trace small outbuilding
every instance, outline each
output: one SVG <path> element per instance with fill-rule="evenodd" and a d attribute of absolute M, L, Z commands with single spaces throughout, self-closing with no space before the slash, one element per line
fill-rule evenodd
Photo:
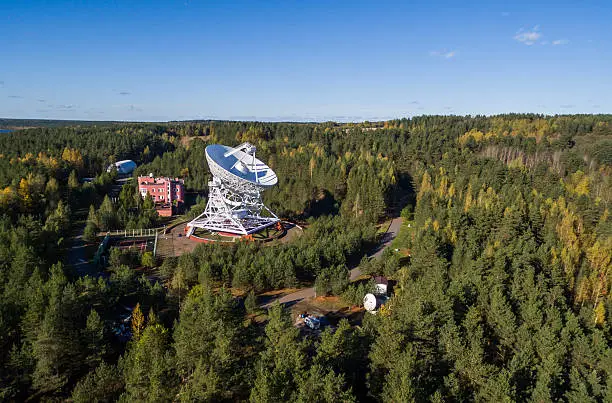
<path fill-rule="evenodd" d="M 389 289 L 388 291 L 389 282 L 387 278 L 383 276 L 376 276 L 374 277 L 375 289 L 375 294 L 387 296 Z"/>
<path fill-rule="evenodd" d="M 373 280 L 375 284 L 374 289 L 371 293 L 366 294 L 363 301 L 364 308 L 370 313 L 375 314 L 389 299 L 389 281 L 386 277 L 382 276 L 374 276 Z"/>

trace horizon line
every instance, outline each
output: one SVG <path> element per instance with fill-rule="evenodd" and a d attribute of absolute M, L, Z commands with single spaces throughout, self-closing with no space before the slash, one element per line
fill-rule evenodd
<path fill-rule="evenodd" d="M 492 117 L 514 115 L 529 115 L 545 117 L 574 116 L 602 116 L 611 115 L 612 112 L 604 113 L 559 113 L 555 114 L 551 113 L 525 112 L 508 112 L 506 113 L 484 114 L 426 114 L 397 117 L 361 119 L 356 120 L 324 119 L 317 120 L 299 119 L 268 118 L 264 117 L 260 118 L 254 117 L 247 119 L 225 118 L 208 117 L 202 118 L 158 120 L 104 119 L 99 120 L 77 119 L 32 118 L 10 118 L 0 117 L 0 121 L 30 121 L 92 123 L 114 123 L 118 124 L 125 123 L 156 123 L 160 124 L 165 123 L 186 123 L 209 122 L 245 122 L 268 123 L 288 123 L 311 124 L 331 123 L 348 124 L 377 123 L 404 119 L 408 120 L 421 117 L 463 117 L 467 118 L 482 117 Z"/>

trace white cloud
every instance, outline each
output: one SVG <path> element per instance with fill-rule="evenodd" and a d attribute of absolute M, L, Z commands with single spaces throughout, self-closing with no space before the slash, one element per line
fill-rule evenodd
<path fill-rule="evenodd" d="M 67 111 L 75 108 L 75 106 L 71 104 L 67 104 L 69 105 L 59 105 L 55 106 L 56 109 L 64 111 Z"/>
<path fill-rule="evenodd" d="M 444 50 L 446 51 L 431 51 L 430 54 L 431 56 L 435 56 L 444 58 L 448 59 L 452 58 L 456 56 L 458 52 L 456 51 L 448 51 Z"/>
<path fill-rule="evenodd" d="M 536 26 L 529 30 L 520 29 L 514 37 L 514 39 L 526 45 L 532 45 L 536 43 L 543 35 L 539 32 L 539 26 Z"/>
<path fill-rule="evenodd" d="M 565 39 L 560 39 L 552 41 L 552 45 L 556 45 L 554 46 L 561 45 L 565 45 L 569 43 L 569 40 Z"/>

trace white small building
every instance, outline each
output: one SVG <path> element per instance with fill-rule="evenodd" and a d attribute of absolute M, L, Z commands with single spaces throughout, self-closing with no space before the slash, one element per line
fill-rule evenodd
<path fill-rule="evenodd" d="M 130 174 L 133 172 L 136 167 L 136 163 L 134 161 L 130 160 L 122 160 L 110 165 L 107 169 L 107 172 L 111 172 L 115 168 L 119 174 L 124 174 L 122 175 Z"/>
<path fill-rule="evenodd" d="M 374 293 L 377 295 L 387 296 L 388 294 L 388 287 L 389 283 L 387 278 L 383 276 L 376 276 L 374 277 L 375 289 Z"/>
<path fill-rule="evenodd" d="M 365 295 L 363 302 L 364 307 L 369 313 L 375 314 L 389 299 L 388 295 L 389 289 L 389 282 L 387 278 L 383 276 L 375 276 L 373 280 L 375 284 L 373 292 Z"/>

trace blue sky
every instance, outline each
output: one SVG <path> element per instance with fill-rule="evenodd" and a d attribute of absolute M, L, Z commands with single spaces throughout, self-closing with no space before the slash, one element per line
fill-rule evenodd
<path fill-rule="evenodd" d="M 136 1 L 35 1 L 0 0 L 0 117 L 107 120 L 241 119 L 362 121 L 428 114 L 491 114 L 511 112 L 566 113 L 612 113 L 612 6 L 609 1 L 500 2 L 490 1 L 336 1 L 332 0 L 268 1 Z"/>

